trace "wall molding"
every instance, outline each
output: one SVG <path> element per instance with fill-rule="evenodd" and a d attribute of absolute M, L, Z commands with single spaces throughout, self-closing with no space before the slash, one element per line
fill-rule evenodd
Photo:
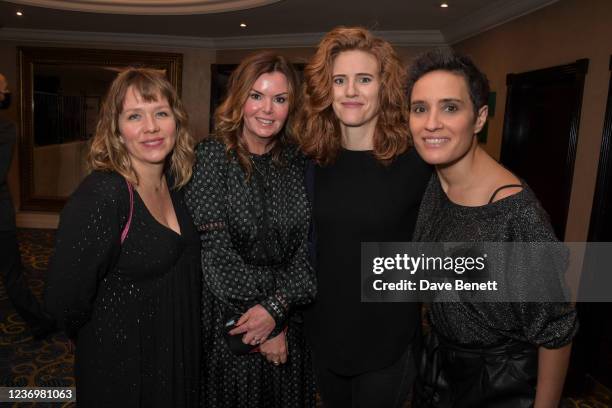
<path fill-rule="evenodd" d="M 3 28 L 0 31 L 0 40 L 13 41 L 22 41 L 34 43 L 45 43 L 79 45 L 99 45 L 110 46 L 114 45 L 164 48 L 189 48 L 219 50 L 225 49 L 295 48 L 300 47 L 315 47 L 325 33 L 307 33 L 249 36 L 225 37 L 198 37 L 155 35 L 151 34 L 116 33 L 70 31 Z M 447 45 L 441 32 L 437 30 L 407 30 L 405 31 L 378 31 L 374 33 L 386 39 L 396 46 L 443 46 Z"/>
<path fill-rule="evenodd" d="M 469 15 L 459 19 L 441 30 L 446 41 L 451 45 L 477 35 L 513 20 L 521 17 L 558 2 L 560 0 L 497 0 Z"/>

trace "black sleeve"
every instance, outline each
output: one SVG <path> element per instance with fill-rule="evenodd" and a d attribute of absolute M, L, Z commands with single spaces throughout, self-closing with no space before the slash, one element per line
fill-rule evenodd
<path fill-rule="evenodd" d="M 115 263 L 120 249 L 120 232 L 119 197 L 122 187 L 126 189 L 120 178 L 107 175 L 92 174 L 83 182 L 71 197 L 61 213 L 54 255 L 50 262 L 45 293 L 45 307 L 56 319 L 58 323 L 70 336 L 74 337 L 79 328 L 85 324 L 90 318 L 93 303 L 97 295 L 98 283 Z"/>

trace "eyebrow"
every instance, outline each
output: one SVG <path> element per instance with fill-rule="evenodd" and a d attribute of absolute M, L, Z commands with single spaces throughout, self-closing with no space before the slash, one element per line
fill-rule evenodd
<path fill-rule="evenodd" d="M 462 104 L 466 102 L 462 100 L 455 98 L 444 98 L 437 102 L 441 102 L 445 103 L 450 102 L 460 103 Z M 426 101 L 422 100 L 413 100 L 415 101 L 411 101 L 411 105 L 416 104 L 422 104 L 427 103 Z"/>
<path fill-rule="evenodd" d="M 253 88 L 252 87 L 251 91 L 261 95 L 263 95 L 263 93 Z M 288 91 L 284 92 L 282 92 L 278 94 L 273 95 L 275 96 L 288 95 Z"/>
<path fill-rule="evenodd" d="M 375 76 L 375 74 L 371 73 L 356 73 L 355 76 Z M 340 74 L 332 74 L 332 77 L 343 76 L 347 76 L 347 74 L 343 74 L 339 73 Z"/>

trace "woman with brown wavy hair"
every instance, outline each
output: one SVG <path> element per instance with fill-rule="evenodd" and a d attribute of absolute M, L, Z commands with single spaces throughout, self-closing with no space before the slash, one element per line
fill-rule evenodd
<path fill-rule="evenodd" d="M 339 27 L 326 34 L 305 70 L 304 101 L 295 126 L 303 151 L 313 160 L 307 171 L 307 181 L 313 201 L 313 262 L 315 257 L 318 283 L 318 297 L 305 316 L 307 337 L 312 345 L 317 381 L 325 407 L 398 407 L 405 401 L 415 373 L 413 344 L 417 338 L 420 322 L 418 305 L 410 303 L 361 303 L 360 256 L 361 242 L 395 241 L 400 242 L 411 240 L 422 195 L 432 171 L 410 147 L 404 68 L 391 45 L 362 28 Z"/>
<path fill-rule="evenodd" d="M 200 295 L 199 239 L 183 198 L 182 188 L 190 178 L 194 160 L 193 143 L 187 127 L 187 116 L 173 87 L 159 71 L 132 68 L 120 73 L 112 84 L 104 101 L 89 156 L 92 173 L 87 176 L 70 198 L 61 214 L 55 252 L 50 265 L 45 296 L 46 306 L 76 345 L 75 366 L 76 396 L 80 406 L 95 407 L 102 406 L 199 407 Z"/>
<path fill-rule="evenodd" d="M 298 98 L 298 86 L 295 72 L 285 58 L 270 52 L 259 52 L 243 60 L 230 77 L 226 98 L 215 113 L 215 135 L 198 146 L 194 175 L 187 189 L 186 200 L 201 234 L 203 275 L 204 371 L 203 407 L 255 407 L 283 408 L 314 407 L 314 385 L 309 351 L 304 343 L 300 306 L 311 302 L 315 294 L 314 274 L 307 260 L 307 232 L 310 219 L 310 209 L 303 182 L 304 158 L 291 140 L 287 125 L 291 120 Z"/>

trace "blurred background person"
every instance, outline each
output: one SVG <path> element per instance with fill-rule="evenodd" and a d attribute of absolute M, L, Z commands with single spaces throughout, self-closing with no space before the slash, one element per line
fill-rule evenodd
<path fill-rule="evenodd" d="M 43 312 L 41 305 L 28 288 L 23 273 L 23 268 L 17 239 L 14 207 L 11 198 L 7 180 L 8 173 L 11 165 L 16 138 L 16 126 L 9 120 L 0 115 L 0 254 L 0 273 L 9 298 L 16 311 L 26 323 L 35 337 L 41 339 L 55 330 L 55 324 L 49 315 Z M 7 110 L 11 104 L 11 94 L 8 88 L 6 77 L 0 72 L 0 110 Z"/>

